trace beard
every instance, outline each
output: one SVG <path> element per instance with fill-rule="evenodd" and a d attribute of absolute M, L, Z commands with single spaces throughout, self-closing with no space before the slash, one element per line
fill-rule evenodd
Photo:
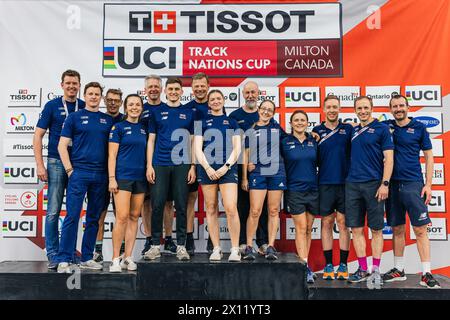
<path fill-rule="evenodd" d="M 245 104 L 249 109 L 253 109 L 257 107 L 257 101 L 253 100 L 247 100 L 246 99 Z"/>

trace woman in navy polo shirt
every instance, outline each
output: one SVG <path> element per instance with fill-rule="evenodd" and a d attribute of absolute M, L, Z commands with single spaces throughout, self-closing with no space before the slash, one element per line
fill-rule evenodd
<path fill-rule="evenodd" d="M 299 257 L 306 262 L 308 257 L 311 243 L 311 233 L 315 215 L 319 214 L 319 203 L 317 169 L 317 152 L 318 148 L 316 140 L 309 134 L 306 131 L 308 127 L 308 116 L 303 110 L 297 110 L 291 115 L 290 122 L 292 129 L 292 134 L 284 138 L 281 143 L 281 148 L 286 168 L 287 184 L 287 190 L 285 193 L 285 200 L 287 212 L 292 216 L 294 222 L 296 235 L 295 240 L 297 252 Z M 314 275 L 308 266 L 307 280 L 309 284 L 314 282 Z"/>
<path fill-rule="evenodd" d="M 113 254 L 112 263 L 110 267 L 110 272 L 121 272 L 122 269 L 134 270 L 138 269 L 131 256 L 136 238 L 138 222 L 147 187 L 145 172 L 146 168 L 146 131 L 143 125 L 139 122 L 139 118 L 143 110 L 143 102 L 141 97 L 136 94 L 129 94 L 125 100 L 124 107 L 126 115 L 124 120 L 112 127 L 109 140 L 109 155 L 108 159 L 109 181 L 109 191 L 113 193 L 116 207 L 116 219 L 112 235 L 113 245 Z M 125 250 L 123 260 L 120 259 L 120 247 L 125 237 Z"/>
<path fill-rule="evenodd" d="M 223 110 L 225 98 L 222 92 L 218 90 L 211 90 L 208 95 L 208 103 L 211 113 L 202 120 L 201 130 L 195 130 L 195 153 L 198 160 L 197 172 L 198 180 L 201 186 L 206 205 L 206 214 L 209 234 L 214 247 L 209 259 L 214 262 L 222 259 L 222 252 L 219 243 L 218 202 L 218 191 L 220 191 L 227 218 L 229 232 L 232 246 L 228 261 L 240 261 L 239 242 L 240 222 L 237 209 L 238 178 L 236 165 L 241 149 L 241 141 L 238 123 L 224 114 Z"/>
<path fill-rule="evenodd" d="M 251 133 L 246 135 L 246 149 L 244 158 L 242 187 L 245 191 L 249 190 L 250 202 L 250 212 L 247 221 L 247 246 L 244 252 L 244 260 L 255 260 L 254 251 L 252 245 L 266 196 L 267 194 L 268 220 L 268 247 L 265 255 L 266 259 L 273 260 L 277 259 L 277 252 L 274 247 L 274 244 L 279 225 L 279 218 L 280 204 L 283 192 L 286 188 L 286 177 L 283 159 L 280 154 L 280 141 L 286 134 L 277 122 L 273 120 L 275 109 L 275 104 L 270 100 L 263 100 L 258 109 L 259 119 L 252 127 Z"/>

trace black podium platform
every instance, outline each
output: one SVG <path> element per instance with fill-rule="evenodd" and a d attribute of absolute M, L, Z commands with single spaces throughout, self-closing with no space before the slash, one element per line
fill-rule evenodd
<path fill-rule="evenodd" d="M 434 275 L 441 285 L 441 289 L 428 289 L 419 285 L 421 275 L 416 274 L 407 274 L 407 281 L 386 283 L 378 290 L 374 289 L 368 290 L 366 282 L 351 284 L 346 281 L 332 280 L 334 281 L 324 280 L 321 278 L 322 274 L 318 274 L 318 278 L 314 284 L 308 286 L 309 292 L 308 300 L 311 300 L 366 300 L 450 300 L 450 278 L 439 275 Z"/>
<path fill-rule="evenodd" d="M 314 285 L 306 285 L 306 267 L 300 263 L 294 254 L 280 254 L 279 260 L 271 262 L 259 257 L 253 262 L 232 263 L 227 261 L 227 253 L 221 262 L 211 263 L 206 254 L 196 254 L 190 261 L 184 262 L 178 261 L 175 256 L 164 256 L 154 261 L 139 261 L 137 272 L 108 273 L 109 262 L 104 262 L 104 271 L 87 271 L 82 269 L 80 273 L 66 274 L 59 274 L 55 271 L 48 270 L 45 262 L 17 262 L 9 261 L 0 263 L 0 300 L 32 299 L 85 300 L 101 299 L 114 300 L 244 300 L 260 301 L 283 300 L 355 300 L 374 299 L 397 300 L 450 300 L 450 279 L 443 276 L 435 275 L 443 289 L 427 289 L 419 286 L 419 275 L 407 275 L 407 281 L 385 284 L 381 290 L 368 290 L 366 283 L 350 284 L 345 281 L 326 281 L 319 278 Z"/>
<path fill-rule="evenodd" d="M 164 255 L 155 261 L 138 261 L 138 271 L 112 274 L 108 272 L 109 262 L 104 263 L 104 271 L 92 271 L 82 270 L 78 273 L 68 274 L 59 274 L 55 271 L 48 270 L 45 262 L 15 262 L 9 261 L 0 263 L 0 299 L 60 299 L 64 300 L 77 299 L 114 299 L 197 300 L 304 300 L 308 297 L 305 274 L 306 268 L 293 254 L 281 254 L 278 260 L 271 262 L 261 257 L 252 262 L 243 261 L 238 263 L 227 262 L 228 254 L 219 262 L 209 262 L 207 254 L 197 254 L 189 261 L 178 261 L 175 256 Z"/>

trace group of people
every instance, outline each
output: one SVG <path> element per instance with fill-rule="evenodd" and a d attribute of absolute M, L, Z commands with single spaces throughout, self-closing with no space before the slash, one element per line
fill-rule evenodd
<path fill-rule="evenodd" d="M 403 95 L 393 95 L 389 106 L 395 120 L 380 122 L 372 117 L 373 105 L 369 96 L 355 98 L 354 109 L 360 123 L 356 126 L 339 121 L 340 99 L 330 94 L 323 101 L 324 121 L 308 133 L 308 114 L 301 110 L 294 111 L 289 119 L 292 132 L 286 133 L 274 118 L 277 106 L 270 99 L 259 102 L 259 87 L 252 80 L 243 85 L 244 105 L 227 116 L 225 109 L 225 98 L 221 90 L 209 90 L 209 80 L 207 74 L 199 73 L 192 77 L 193 100 L 183 106 L 180 101 L 183 91 L 181 79 L 169 77 L 163 86 L 160 76 L 152 75 L 145 78 L 146 104 L 138 94 L 130 94 L 123 101 L 124 115 L 119 112 L 122 102 L 122 91 L 110 88 L 104 97 L 107 113 L 98 111 L 104 92 L 99 82 L 89 82 L 84 89 L 84 102 L 77 97 L 80 86 L 80 74 L 69 69 L 62 74 L 61 83 L 64 96 L 47 102 L 39 119 L 34 138 L 34 147 L 39 179 L 48 182 L 48 207 L 46 219 L 46 248 L 50 268 L 55 268 L 60 272 L 70 272 L 71 263 L 77 263 L 76 246 L 79 219 L 85 194 L 88 200 L 81 255 L 80 268 L 102 270 L 103 223 L 112 193 L 115 216 L 112 263 L 109 268 L 110 272 L 119 272 L 123 269 L 137 270 L 132 254 L 136 238 L 138 218 L 142 217 L 147 238 L 142 253 L 144 259 L 154 260 L 161 256 L 161 240 L 164 236 L 164 249 L 185 262 L 195 251 L 193 232 L 195 208 L 199 184 L 203 193 L 209 237 L 210 261 L 220 261 L 223 257 L 219 234 L 219 192 L 225 210 L 231 242 L 229 261 L 254 260 L 259 253 L 269 260 L 278 260 L 275 240 L 279 225 L 280 204 L 284 193 L 285 208 L 294 220 L 296 252 L 300 260 L 307 264 L 311 242 L 311 231 L 315 216 L 321 215 L 322 243 L 326 263 L 322 278 L 347 280 L 352 283 L 366 281 L 369 287 L 380 288 L 383 282 L 406 280 L 403 256 L 405 244 L 405 217 L 407 211 L 416 236 L 423 271 L 420 284 L 429 288 L 440 287 L 430 270 L 430 253 L 427 226 L 430 222 L 426 206 L 431 199 L 433 164 L 431 141 L 424 125 L 408 116 L 408 101 Z M 394 267 L 382 276 L 380 272 L 385 208 L 388 224 L 393 227 Z M 347 264 L 350 245 L 350 229 L 359 265 L 358 270 L 349 276 Z M 333 263 L 333 228 L 335 221 L 339 229 L 340 262 L 336 272 Z M 372 236 L 372 269 L 368 268 L 364 230 L 366 217 Z M 67 190 L 67 212 L 58 242 L 58 219 L 66 186 Z M 47 169 L 42 158 L 42 139 L 48 128 L 49 133 Z M 419 154 L 422 149 L 424 153 L 426 166 L 426 182 L 422 177 Z M 171 236 L 175 206 L 176 212 L 176 244 Z M 316 275 L 307 267 L 307 283 L 313 283 Z M 160 96 L 164 90 L 167 102 L 163 103 Z"/>

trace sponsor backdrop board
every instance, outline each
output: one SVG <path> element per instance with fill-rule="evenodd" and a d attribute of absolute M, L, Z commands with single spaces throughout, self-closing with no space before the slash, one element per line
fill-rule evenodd
<path fill-rule="evenodd" d="M 320 103 L 329 94 L 340 96 L 342 108 L 340 118 L 344 121 L 358 121 L 353 109 L 353 100 L 360 94 L 370 95 L 374 102 L 374 116 L 380 120 L 392 119 L 388 106 L 391 95 L 400 92 L 406 96 L 411 107 L 410 115 L 425 124 L 432 137 L 435 160 L 433 176 L 433 197 L 429 207 L 432 224 L 429 228 L 433 256 L 432 268 L 443 274 L 450 275 L 450 244 L 447 236 L 449 215 L 446 208 L 448 155 L 448 131 L 450 100 L 450 63 L 445 45 L 441 40 L 450 38 L 447 26 L 450 18 L 445 0 L 437 0 L 433 7 L 425 0 L 383 1 L 360 1 L 357 11 L 339 2 L 300 1 L 263 3 L 259 1 L 241 1 L 237 4 L 213 1 L 176 4 L 162 0 L 159 4 L 98 1 L 76 1 L 26 2 L 0 1 L 0 15 L 3 42 L 8 43 L 7 50 L 0 50 L 0 61 L 6 62 L 2 68 L 0 106 L 4 120 L 0 122 L 0 130 L 3 142 L 1 160 L 2 168 L 0 218 L 2 222 L 0 249 L 0 260 L 45 260 L 45 211 L 47 207 L 47 187 L 37 180 L 36 166 L 33 159 L 32 138 L 40 112 L 48 101 L 61 96 L 60 76 L 65 69 L 75 69 L 81 73 L 82 86 L 91 81 L 98 81 L 107 88 L 121 88 L 125 94 L 137 93 L 146 100 L 143 78 L 150 74 L 182 77 L 184 85 L 183 103 L 193 99 L 189 76 L 201 70 L 210 76 L 211 87 L 221 89 L 225 93 L 227 113 L 243 105 L 242 89 L 245 82 L 250 79 L 260 83 L 260 101 L 266 98 L 274 101 L 277 106 L 275 118 L 289 132 L 289 117 L 297 109 L 303 109 L 309 114 L 309 129 L 325 120 Z M 295 252 L 293 221 L 283 210 L 276 245 L 279 251 Z M 205 252 L 207 232 L 203 198 L 196 204 L 195 236 L 197 249 Z M 320 270 L 324 263 L 320 238 L 320 218 L 316 218 L 314 225 L 309 263 L 314 270 Z M 420 265 L 411 251 L 415 251 L 414 235 L 407 219 L 407 272 L 420 272 Z M 392 231 L 387 225 L 383 232 L 386 242 L 381 271 L 389 269 L 393 262 L 391 246 Z M 111 204 L 105 224 L 105 259 L 111 258 L 111 234 L 114 218 Z M 230 248 L 226 219 L 222 212 L 220 223 L 223 248 Z M 143 245 L 144 231 L 141 221 L 135 251 L 136 259 Z M 334 226 L 334 258 L 337 263 L 339 230 Z M 351 248 L 350 259 L 351 268 L 356 266 L 355 252 Z M 392 45 L 400 39 L 406 39 L 393 54 Z M 53 24 L 35 24 L 36 16 Z M 43 153 L 46 157 L 48 140 L 45 136 Z M 64 203 L 60 223 L 65 219 Z M 78 232 L 83 233 L 83 218 Z M 410 27 L 411 20 L 416 23 L 413 31 Z"/>

